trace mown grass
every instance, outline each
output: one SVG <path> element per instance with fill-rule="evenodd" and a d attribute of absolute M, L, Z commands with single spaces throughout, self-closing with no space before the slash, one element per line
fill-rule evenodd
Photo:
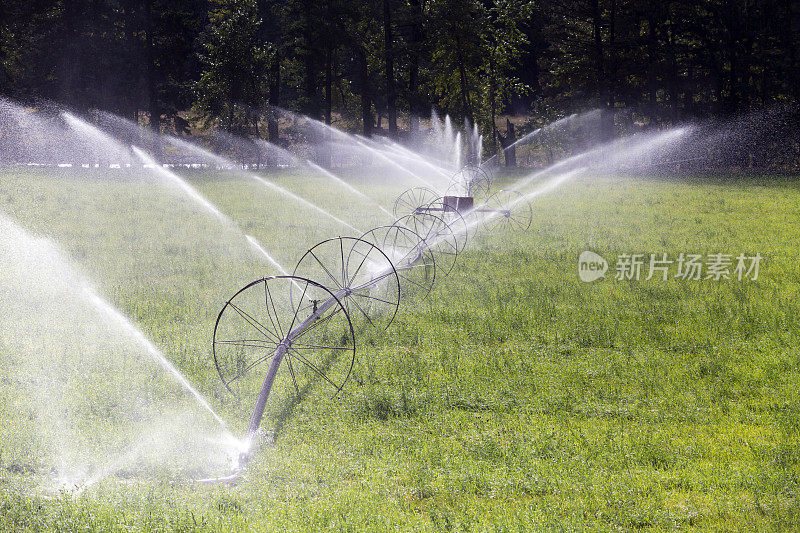
<path fill-rule="evenodd" d="M 357 373 L 343 396 L 334 402 L 314 397 L 264 422 L 276 430 L 274 442 L 259 449 L 239 485 L 207 487 L 174 477 L 140 479 L 131 485 L 113 477 L 85 492 L 48 498 L 28 489 L 37 465 L 0 442 L 4 462 L 0 464 L 0 529 L 123 530 L 484 530 L 491 531 L 569 529 L 794 529 L 800 526 L 800 401 L 800 319 L 798 315 L 800 190 L 795 182 L 777 179 L 591 177 L 574 180 L 534 201 L 534 222 L 529 232 L 480 233 L 473 238 L 450 277 L 440 281 L 428 299 L 406 301 L 389 332 L 360 338 Z M 269 273 L 232 230 L 226 230 L 179 198 L 133 179 L 75 178 L 32 172 L 4 174 L 0 191 L 0 210 L 35 232 L 51 236 L 192 380 L 239 431 L 244 427 L 251 406 L 222 392 L 208 353 L 213 319 L 227 296 L 254 277 Z M 247 232 L 260 240 L 289 270 L 307 246 L 347 230 L 326 223 L 241 177 L 189 174 L 190 181 Z M 757 281 L 614 281 L 613 260 L 619 253 L 665 253 L 674 259 L 680 253 L 759 253 L 765 258 Z M 332 186 L 297 174 L 269 177 L 364 229 L 385 221 Z M 577 254 L 589 248 L 613 263 L 605 279 L 588 284 L 577 279 Z M 402 188 L 351 175 L 351 182 L 386 205 Z M 5 424 L 24 424 L 14 409 L 3 410 Z"/>

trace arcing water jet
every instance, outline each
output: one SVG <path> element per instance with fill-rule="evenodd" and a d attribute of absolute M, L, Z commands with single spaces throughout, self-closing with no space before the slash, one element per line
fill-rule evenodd
<path fill-rule="evenodd" d="M 26 432 L 24 439 L 36 438 L 53 462 L 44 464 L 45 473 L 55 468 L 58 485 L 81 489 L 121 469 L 159 467 L 167 470 L 183 464 L 187 469 L 223 467 L 222 458 L 236 455 L 232 447 L 210 446 L 203 441 L 211 438 L 231 443 L 236 441 L 207 400 L 130 319 L 108 302 L 50 241 L 33 236 L 0 214 L 0 272 L 8 283 L 3 290 L 4 313 L 0 317 L 0 334 L 4 347 L 5 379 L 0 387 L 14 387 L 14 394 L 28 397 L 33 432 Z M 29 449 L 30 443 L 18 443 L 21 450 Z M 17 461 L 34 461 L 20 456 Z"/>
<path fill-rule="evenodd" d="M 308 165 L 318 173 L 324 175 L 354 194 L 370 203 L 375 205 L 388 216 L 393 217 L 392 214 L 374 200 L 365 195 L 331 172 L 320 167 L 311 161 L 306 159 L 306 164 Z"/>
<path fill-rule="evenodd" d="M 175 185 L 195 202 L 226 225 L 232 225 L 232 222 L 208 200 L 190 185 L 176 174 L 165 168 L 151 157 L 137 147 L 133 146 L 132 150 L 148 167 L 153 168 L 158 175 L 166 179 L 171 183 Z"/>

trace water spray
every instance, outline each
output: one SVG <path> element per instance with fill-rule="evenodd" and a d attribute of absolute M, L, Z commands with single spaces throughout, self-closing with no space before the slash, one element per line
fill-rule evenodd
<path fill-rule="evenodd" d="M 429 189 L 422 192 L 412 189 L 402 194 L 395 204 L 395 215 L 399 217 L 393 224 L 372 229 L 357 237 L 339 237 L 323 241 L 308 250 L 299 260 L 292 273 L 258 279 L 243 287 L 226 302 L 216 319 L 212 340 L 212 349 L 216 369 L 224 386 L 235 395 L 250 395 L 260 382 L 253 369 L 268 365 L 254 399 L 254 406 L 243 442 L 248 444 L 239 461 L 242 468 L 247 464 L 271 395 L 276 388 L 300 400 L 316 388 L 332 397 L 339 394 L 350 377 L 355 362 L 356 332 L 366 327 L 385 329 L 392 323 L 404 296 L 415 291 L 429 291 L 438 269 L 440 276 L 450 272 L 466 242 L 466 218 L 481 218 L 491 211 L 514 227 L 525 229 L 530 225 L 530 209 L 518 209 L 525 202 L 515 201 L 516 210 L 496 192 L 498 209 L 474 209 L 476 191 L 488 193 L 488 186 L 479 189 L 477 182 L 486 179 L 484 175 L 468 169 L 457 172 L 452 181 L 465 187 L 463 196 L 426 196 L 436 193 Z M 216 480 L 227 482 L 235 478 L 235 474 Z M 465 176 L 472 178 L 477 183 L 464 182 Z"/>

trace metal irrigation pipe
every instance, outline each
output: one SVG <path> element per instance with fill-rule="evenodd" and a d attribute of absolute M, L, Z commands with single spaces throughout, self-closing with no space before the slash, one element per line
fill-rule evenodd
<path fill-rule="evenodd" d="M 249 424 L 245 441 L 249 447 L 256 432 L 261 422 L 275 377 L 282 361 L 291 346 L 294 339 L 317 320 L 334 305 L 341 305 L 341 301 L 345 299 L 355 292 L 375 286 L 382 280 L 401 270 L 409 270 L 422 259 L 424 251 L 423 246 L 427 246 L 427 240 L 423 239 L 419 244 L 417 254 L 413 259 L 398 267 L 391 265 L 367 281 L 353 288 L 349 287 L 342 288 L 325 301 L 316 307 L 314 311 L 289 331 L 276 348 L 260 390 Z M 246 458 L 248 452 L 245 452 L 242 458 Z"/>

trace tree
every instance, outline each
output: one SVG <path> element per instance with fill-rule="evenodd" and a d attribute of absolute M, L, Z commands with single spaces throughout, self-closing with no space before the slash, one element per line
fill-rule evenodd
<path fill-rule="evenodd" d="M 55 0 L 4 0 L 0 5 L 0 93 L 10 96 L 15 96 L 25 99 L 33 97 L 53 97 L 56 82 L 53 75 L 57 38 L 56 26 L 60 15 L 60 4 Z"/>
<path fill-rule="evenodd" d="M 380 43 L 382 39 L 380 21 L 376 4 L 369 2 L 351 3 L 351 9 L 344 23 L 343 46 L 350 51 L 351 60 L 345 60 L 345 68 L 343 74 L 350 77 L 353 88 L 358 97 L 358 106 L 360 110 L 360 119 L 362 132 L 367 137 L 372 136 L 375 118 L 373 107 L 377 89 L 378 64 L 381 47 Z"/>
<path fill-rule="evenodd" d="M 483 92 L 486 96 L 484 107 L 488 107 L 490 140 L 493 145 L 496 138 L 501 146 L 504 140 L 500 136 L 495 125 L 498 111 L 515 96 L 522 96 L 532 90 L 518 78 L 516 70 L 526 46 L 530 44 L 522 28 L 522 23 L 530 18 L 533 11 L 533 3 L 526 0 L 499 0 L 488 11 L 487 31 L 484 35 L 485 62 L 482 68 L 485 74 Z M 514 132 L 512 123 L 507 120 L 507 144 L 513 142 Z M 515 158 L 513 166 L 517 165 Z M 498 148 L 490 145 L 492 149 Z M 482 115 L 486 114 L 485 108 Z"/>
<path fill-rule="evenodd" d="M 408 89 L 409 127 L 411 134 L 416 133 L 419 127 L 419 119 L 425 112 L 420 92 L 420 65 L 423 59 L 424 47 L 424 10 L 420 0 L 408 0 L 408 7 L 407 24 L 410 29 L 407 48 L 409 58 Z"/>
<path fill-rule="evenodd" d="M 382 0 L 383 4 L 383 22 L 384 44 L 386 96 L 388 124 L 389 137 L 397 137 L 397 113 L 395 83 L 394 61 L 395 53 L 395 44 L 393 36 L 392 21 L 392 13 L 393 9 L 391 0 Z"/>
<path fill-rule="evenodd" d="M 216 8 L 210 13 L 208 25 L 202 36 L 202 52 L 200 56 L 203 69 L 196 87 L 197 101 L 196 109 L 207 119 L 218 120 L 222 128 L 235 133 L 259 135 L 258 126 L 259 110 L 262 106 L 268 83 L 268 75 L 274 52 L 271 46 L 262 42 L 260 38 L 260 27 L 262 22 L 258 15 L 258 6 L 254 0 L 220 0 Z"/>
<path fill-rule="evenodd" d="M 267 109 L 267 124 L 269 141 L 275 144 L 281 145 L 278 125 L 277 114 L 275 108 L 281 105 L 281 59 L 287 53 L 284 49 L 284 34 L 281 16 L 281 2 L 274 0 L 262 0 L 258 1 L 259 16 L 261 21 L 260 28 L 260 41 L 271 48 L 272 52 L 268 76 L 269 80 L 268 93 L 268 101 L 271 107 Z"/>
<path fill-rule="evenodd" d="M 430 24 L 433 54 L 431 60 L 435 74 L 432 80 L 433 92 L 443 108 L 451 110 L 461 118 L 473 123 L 475 118 L 475 88 L 481 84 L 478 75 L 484 60 L 484 36 L 487 29 L 487 20 L 485 6 L 479 0 L 432 0 L 431 5 L 431 20 Z"/>
<path fill-rule="evenodd" d="M 618 131 L 663 126 L 697 118 L 725 117 L 777 105 L 798 105 L 800 98 L 800 1 L 671 0 L 647 3 L 626 0 L 333 0 L 3 0 L 0 4 L 0 93 L 25 100 L 50 99 L 78 111 L 107 110 L 136 119 L 148 116 L 151 127 L 159 132 L 193 104 L 206 125 L 219 125 L 238 134 L 260 135 L 259 113 L 265 103 L 285 106 L 319 120 L 372 134 L 376 116 L 388 116 L 389 135 L 398 135 L 405 118 L 413 133 L 431 107 L 482 128 L 489 151 L 511 142 L 509 122 L 497 129 L 505 113 L 533 113 L 525 125 L 517 123 L 517 135 L 548 120 L 581 110 L 602 109 L 601 137 L 608 140 Z M 267 112 L 268 138 L 279 143 L 277 115 Z"/>

